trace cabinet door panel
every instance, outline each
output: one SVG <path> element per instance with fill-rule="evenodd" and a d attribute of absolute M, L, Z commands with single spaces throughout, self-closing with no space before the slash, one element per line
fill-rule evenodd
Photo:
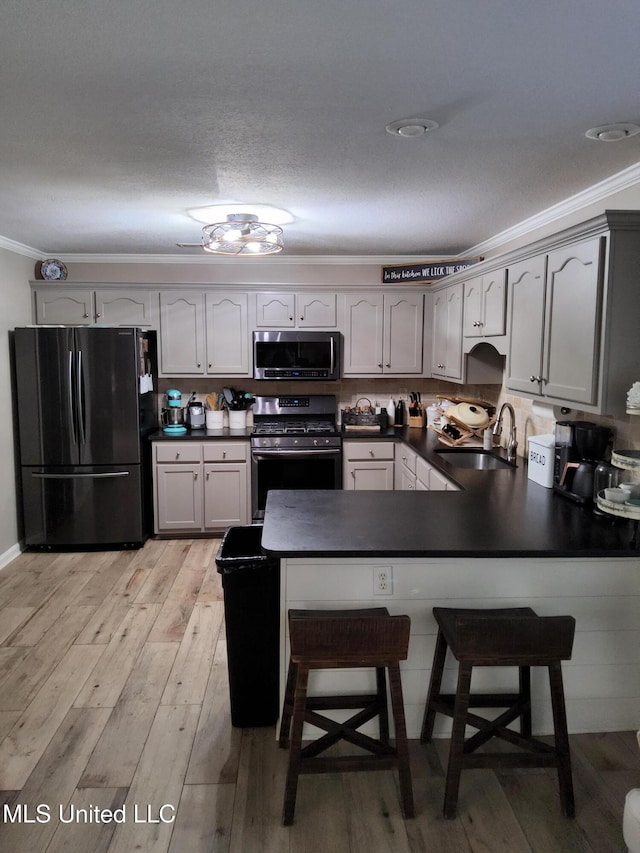
<path fill-rule="evenodd" d="M 93 324 L 94 306 L 93 291 L 55 288 L 36 291 L 36 323 L 54 325 L 89 325 Z"/>
<path fill-rule="evenodd" d="M 148 328 L 158 328 L 158 292 L 141 290 L 112 290 L 114 291 L 96 292 L 96 311 L 95 318 L 97 323 L 113 326 L 138 326 Z"/>
<path fill-rule="evenodd" d="M 296 299 L 296 321 L 298 326 L 302 328 L 308 327 L 319 328 L 336 328 L 336 293 L 323 294 L 313 293 L 311 294 L 297 294 Z"/>
<path fill-rule="evenodd" d="M 382 372 L 383 296 L 381 295 L 366 294 L 361 296 L 347 296 L 345 306 L 344 361 L 343 373 L 347 375 L 352 374 L 378 374 Z"/>
<path fill-rule="evenodd" d="M 165 530 L 202 530 L 202 488 L 200 479 L 201 465 L 173 464 L 170 465 L 157 465 L 155 469 L 156 507 L 156 528 L 158 532 Z"/>
<path fill-rule="evenodd" d="M 161 372 L 166 375 L 194 375 L 205 374 L 205 365 L 203 292 L 198 291 L 160 292 L 160 364 Z"/>
<path fill-rule="evenodd" d="M 434 294 L 433 311 L 433 350 L 432 375 L 456 379 L 462 379 L 462 338 L 463 284 L 457 284 L 446 288 Z"/>
<path fill-rule="evenodd" d="M 505 331 L 505 270 L 503 269 L 483 276 L 483 307 L 480 331 L 483 336 L 503 335 Z"/>
<path fill-rule="evenodd" d="M 542 377 L 542 344 L 544 329 L 545 271 L 545 256 L 539 256 L 509 267 L 510 311 L 510 338 L 508 356 L 507 387 L 512 390 L 529 393 L 540 393 L 540 383 L 535 377 Z"/>
<path fill-rule="evenodd" d="M 257 295 L 256 306 L 256 326 L 261 327 L 286 328 L 295 326 L 295 312 L 294 308 L 295 298 L 293 293 L 266 293 Z"/>
<path fill-rule="evenodd" d="M 394 462 L 345 462 L 345 473 L 343 487 L 349 490 L 394 490 Z"/>
<path fill-rule="evenodd" d="M 482 327 L 478 325 L 482 320 L 482 277 L 481 276 L 464 283 L 464 330 L 463 332 L 465 337 L 479 337 L 482 333 Z"/>
<path fill-rule="evenodd" d="M 383 362 L 383 373 L 405 374 L 421 373 L 422 369 L 423 319 L 423 295 L 401 295 L 385 295 L 385 306 Z"/>
<path fill-rule="evenodd" d="M 601 276 L 600 267 L 601 241 L 597 238 L 548 254 L 545 330 L 545 345 L 543 361 L 543 392 L 546 396 L 588 404 L 596 403 L 599 345 Z"/>
<path fill-rule="evenodd" d="M 249 375 L 249 365 L 248 299 L 246 294 L 214 293 L 206 293 L 206 331 L 207 353 L 207 373 L 211 375 L 219 374 L 224 376 L 237 375 Z"/>
<path fill-rule="evenodd" d="M 211 463 L 204 466 L 205 481 L 204 486 L 204 526 L 208 529 L 223 529 L 232 525 L 246 524 L 248 520 L 248 497 L 247 468 L 246 464 Z"/>

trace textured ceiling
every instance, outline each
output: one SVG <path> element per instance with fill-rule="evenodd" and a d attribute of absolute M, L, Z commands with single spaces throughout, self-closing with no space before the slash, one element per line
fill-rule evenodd
<path fill-rule="evenodd" d="M 266 0 L 182 0 L 46 0 L 3 0 L 0 42 L 0 236 L 47 254 L 92 253 L 197 255 L 202 249 L 177 249 L 177 242 L 198 242 L 201 226 L 188 211 L 225 202 L 270 204 L 287 210 L 294 221 L 285 226 L 285 253 L 291 255 L 454 255 L 640 161 L 640 135 L 616 144 L 585 139 L 587 128 L 614 121 L 640 122 L 640 17 L 636 0 L 564 0 L 559 4 L 527 0 Z M 440 128 L 418 139 L 395 138 L 385 132 L 385 124 L 416 115 L 438 121 Z"/>

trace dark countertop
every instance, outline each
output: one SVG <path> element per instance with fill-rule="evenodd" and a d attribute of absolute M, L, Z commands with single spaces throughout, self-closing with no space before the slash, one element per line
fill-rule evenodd
<path fill-rule="evenodd" d="M 525 459 L 519 457 L 516 469 L 477 471 L 452 467 L 435 452 L 442 445 L 433 431 L 406 428 L 387 430 L 386 434 L 345 432 L 344 437 L 374 440 L 402 439 L 428 462 L 461 486 L 460 491 L 271 491 L 267 499 L 262 540 L 263 550 L 278 556 L 316 557 L 374 556 L 387 557 L 509 557 L 513 556 L 530 557 L 640 557 L 640 550 L 631 546 L 635 526 L 627 520 L 596 516 L 590 507 L 583 507 L 528 479 Z"/>
<path fill-rule="evenodd" d="M 244 439 L 249 440 L 252 432 L 252 427 L 248 427 L 244 429 L 230 429 L 227 427 L 217 430 L 209 430 L 205 429 L 195 430 L 187 429 L 186 433 L 178 434 L 173 434 L 167 433 L 160 429 L 150 434 L 149 439 L 152 441 L 193 441 L 231 439 Z"/>

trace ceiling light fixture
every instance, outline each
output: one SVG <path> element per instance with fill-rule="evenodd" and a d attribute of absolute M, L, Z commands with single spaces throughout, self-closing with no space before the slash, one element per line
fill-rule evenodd
<path fill-rule="evenodd" d="M 606 142 L 617 142 L 640 133 L 640 126 L 632 123 L 612 123 L 592 128 L 586 131 L 585 136 L 594 140 Z"/>
<path fill-rule="evenodd" d="M 438 123 L 429 119 L 419 118 L 410 118 L 396 121 L 386 125 L 385 129 L 389 134 L 406 138 L 414 138 L 425 135 L 426 133 L 439 127 Z"/>
<path fill-rule="evenodd" d="M 282 230 L 279 226 L 260 222 L 255 214 L 238 213 L 227 215 L 226 221 L 207 225 L 202 230 L 202 246 L 208 253 L 237 256 L 245 255 L 250 256 L 261 256 L 275 254 L 283 250 Z"/>

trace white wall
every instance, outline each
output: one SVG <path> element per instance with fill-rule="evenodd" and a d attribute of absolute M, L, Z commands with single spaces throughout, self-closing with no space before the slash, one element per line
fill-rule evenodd
<path fill-rule="evenodd" d="M 0 419 L 0 495 L 0 568 L 18 553 L 18 530 L 16 500 L 16 470 L 14 458 L 14 432 L 12 419 L 8 414 L 8 404 L 12 399 L 9 331 L 18 326 L 29 324 L 31 319 L 29 280 L 33 277 L 34 260 L 0 248 L 0 342 L 0 399 L 5 401 L 5 416 Z"/>

